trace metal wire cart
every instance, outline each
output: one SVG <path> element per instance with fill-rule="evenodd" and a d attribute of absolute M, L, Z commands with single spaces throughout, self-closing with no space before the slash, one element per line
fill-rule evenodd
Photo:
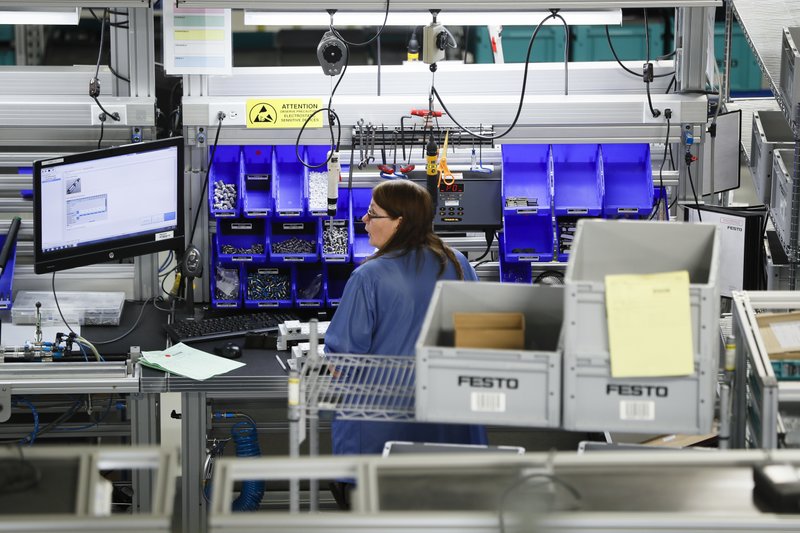
<path fill-rule="evenodd" d="M 415 419 L 415 358 L 407 356 L 388 356 L 332 354 L 320 358 L 317 353 L 317 324 L 314 319 L 311 323 L 310 351 L 298 370 L 290 372 L 288 402 L 290 430 L 290 457 L 300 457 L 299 446 L 304 441 L 307 418 L 309 431 L 309 454 L 315 456 L 319 454 L 318 422 L 320 411 L 331 411 L 338 419 L 382 421 L 410 421 Z M 290 480 L 290 511 L 299 512 L 299 480 Z M 310 510 L 318 510 L 318 480 L 312 480 L 310 486 Z"/>

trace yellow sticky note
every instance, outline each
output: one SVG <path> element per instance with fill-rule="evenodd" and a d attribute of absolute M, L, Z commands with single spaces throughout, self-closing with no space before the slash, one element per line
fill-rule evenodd
<path fill-rule="evenodd" d="M 612 377 L 650 377 L 691 375 L 694 371 L 691 314 L 689 295 L 689 276 L 687 271 L 644 275 L 610 275 L 605 277 L 607 317 Z"/>

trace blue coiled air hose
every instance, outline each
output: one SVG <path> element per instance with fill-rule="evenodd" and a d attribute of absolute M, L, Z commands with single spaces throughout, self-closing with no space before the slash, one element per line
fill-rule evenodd
<path fill-rule="evenodd" d="M 246 420 L 240 421 L 233 425 L 231 429 L 231 434 L 235 444 L 236 457 L 255 457 L 261 455 L 256 426 L 254 421 L 246 416 Z M 259 508 L 265 489 L 265 481 L 257 481 L 247 480 L 242 482 L 240 495 L 232 504 L 232 511 L 254 511 Z M 215 413 L 216 418 L 231 418 L 237 415 L 233 413 Z"/>

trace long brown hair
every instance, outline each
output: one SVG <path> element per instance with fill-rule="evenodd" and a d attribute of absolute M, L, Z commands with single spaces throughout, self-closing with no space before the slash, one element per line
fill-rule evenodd
<path fill-rule="evenodd" d="M 413 250 L 429 249 L 439 258 L 438 277 L 442 275 L 449 260 L 453 264 L 459 279 L 464 279 L 463 269 L 453 250 L 442 241 L 433 231 L 433 208 L 431 198 L 426 189 L 408 180 L 393 180 L 380 183 L 372 191 L 372 200 L 394 219 L 402 218 L 397 230 L 384 246 L 367 259 L 374 259 L 390 253 L 406 254 Z"/>

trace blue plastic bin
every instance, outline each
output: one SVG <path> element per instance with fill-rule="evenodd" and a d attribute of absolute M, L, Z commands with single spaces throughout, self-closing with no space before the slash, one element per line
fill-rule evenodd
<path fill-rule="evenodd" d="M 349 262 L 352 256 L 353 240 L 352 226 L 350 222 L 350 196 L 349 189 L 340 186 L 337 204 L 337 212 L 335 216 L 331 218 L 327 217 L 321 219 L 321 229 L 319 235 L 320 240 L 319 245 L 323 262 Z M 347 243 L 345 253 L 336 253 L 340 251 L 333 247 L 325 247 L 324 230 L 332 224 L 334 227 L 343 228 L 347 233 Z"/>
<path fill-rule="evenodd" d="M 552 216 L 550 185 L 550 145 L 503 145 L 502 152 L 503 186 L 503 213 L 534 214 L 545 216 Z"/>
<path fill-rule="evenodd" d="M 500 281 L 506 283 L 525 283 L 530 284 L 532 281 L 532 267 L 530 262 L 510 262 L 505 259 L 505 254 L 501 253 L 499 257 L 499 267 Z M 498 233 L 499 245 L 502 251 L 504 248 L 504 232 Z"/>
<path fill-rule="evenodd" d="M 607 217 L 648 215 L 652 209 L 654 194 L 649 144 L 601 144 L 604 191 L 603 215 Z"/>
<path fill-rule="evenodd" d="M 240 265 L 230 262 L 222 262 L 215 252 L 212 257 L 210 277 L 211 303 L 213 308 L 240 308 L 242 305 L 242 274 Z M 235 277 L 235 285 L 230 284 Z"/>
<path fill-rule="evenodd" d="M 305 218 L 297 220 L 271 220 L 269 237 L 270 247 L 270 255 L 271 261 L 276 263 L 289 262 L 319 262 L 320 249 L 319 238 L 320 225 L 318 219 Z"/>
<path fill-rule="evenodd" d="M 295 275 L 294 288 L 295 300 L 298 307 L 303 307 L 318 308 L 323 306 L 325 301 L 324 294 L 324 282 L 323 265 L 318 263 L 316 264 L 299 264 L 295 266 Z"/>
<path fill-rule="evenodd" d="M 327 192 L 323 202 L 312 206 L 311 199 L 311 189 L 310 180 L 311 172 L 319 172 L 327 174 L 327 165 L 325 164 L 331 146 L 307 146 L 305 152 L 305 161 L 311 166 L 323 165 L 319 168 L 311 169 L 306 168 L 305 185 L 306 198 L 305 199 L 305 206 L 308 212 L 313 216 L 327 216 Z"/>
<path fill-rule="evenodd" d="M 237 220 L 223 219 L 217 221 L 216 244 L 216 250 L 221 262 L 263 262 L 267 260 L 268 241 L 265 219 L 247 219 Z"/>
<path fill-rule="evenodd" d="M 502 244 L 503 256 L 507 262 L 548 262 L 553 260 L 553 222 L 551 216 L 523 215 L 505 215 L 504 220 L 504 240 Z"/>
<path fill-rule="evenodd" d="M 554 193 L 554 211 L 556 216 L 570 215 L 597 216 L 601 215 L 603 194 L 603 184 L 601 170 L 599 145 L 593 144 L 580 144 L 558 145 L 553 144 L 552 149 Z"/>
<path fill-rule="evenodd" d="M 326 305 L 329 307 L 337 307 L 340 302 L 348 279 L 355 268 L 355 265 L 349 264 L 324 264 L 323 268 L 324 278 L 324 282 L 323 287 Z"/>
<path fill-rule="evenodd" d="M 14 242 L 11 248 L 9 256 L 7 260 L 6 265 L 0 277 L 0 309 L 10 309 L 12 305 L 13 295 L 13 281 L 16 259 L 17 242 Z M 0 249 L 5 244 L 6 236 L 0 236 Z"/>
<path fill-rule="evenodd" d="M 244 304 L 246 308 L 288 308 L 294 305 L 293 285 L 294 281 L 294 266 L 285 264 L 265 263 L 242 265 L 242 290 L 244 298 Z"/>
<path fill-rule="evenodd" d="M 350 234 L 353 240 L 353 247 L 352 251 L 354 263 L 359 263 L 374 253 L 376 249 L 369 242 L 369 236 L 366 231 L 365 225 L 361 219 L 368 209 L 371 199 L 371 188 L 353 188 L 351 192 L 350 216 L 351 224 Z"/>
<path fill-rule="evenodd" d="M 271 189 L 273 165 L 273 146 L 243 146 L 242 151 L 241 189 L 243 193 L 242 211 L 245 217 L 251 218 L 266 217 L 270 216 L 273 210 L 273 202 Z"/>
<path fill-rule="evenodd" d="M 208 194 L 210 215 L 214 217 L 239 217 L 241 209 L 241 192 L 240 188 L 241 180 L 241 173 L 240 146 L 217 145 L 214 160 L 209 173 Z M 216 191 L 224 188 L 231 189 L 235 194 L 235 199 L 227 206 L 221 206 L 214 201 Z"/>
<path fill-rule="evenodd" d="M 272 191 L 275 204 L 275 214 L 279 217 L 289 217 L 294 218 L 305 215 L 304 201 L 306 194 L 304 187 L 306 182 L 306 169 L 297 158 L 296 147 L 292 145 L 275 146 L 273 161 L 273 179 Z M 306 151 L 301 146 L 300 153 L 303 157 Z"/>

